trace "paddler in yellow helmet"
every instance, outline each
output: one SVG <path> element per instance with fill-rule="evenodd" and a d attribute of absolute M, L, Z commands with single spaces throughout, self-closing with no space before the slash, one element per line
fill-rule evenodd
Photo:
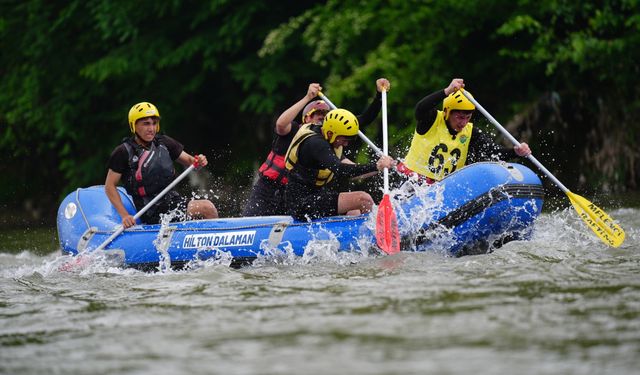
<path fill-rule="evenodd" d="M 399 163 L 397 167 L 398 171 L 410 176 L 415 175 L 422 181 L 432 183 L 441 179 L 465 165 L 483 161 L 494 161 L 511 159 L 517 156 L 524 157 L 531 153 L 529 146 L 525 142 L 510 150 L 496 144 L 493 139 L 472 124 L 471 121 L 475 108 L 474 104 L 465 97 L 461 91 L 464 87 L 464 80 L 456 77 L 445 89 L 437 91 L 425 97 L 417 103 L 415 111 L 416 122 L 416 128 L 409 151 L 405 158 L 403 163 Z M 441 101 L 443 102 L 442 110 L 436 109 Z"/>
<path fill-rule="evenodd" d="M 124 228 L 128 228 L 136 224 L 133 217 L 125 208 L 116 187 L 121 182 L 132 197 L 137 210 L 140 210 L 148 204 L 166 187 L 172 182 L 175 176 L 174 160 L 186 167 L 197 162 L 199 168 L 207 165 L 207 158 L 201 154 L 193 156 L 185 152 L 182 144 L 168 136 L 158 134 L 160 127 L 160 113 L 156 106 L 148 102 L 136 103 L 129 111 L 128 122 L 132 136 L 123 140 L 113 151 L 108 162 L 108 170 L 105 182 L 105 192 L 110 201 L 121 217 Z M 141 216 L 140 220 L 146 224 L 155 224 L 160 222 L 162 215 L 177 208 L 186 208 L 186 219 L 210 219 L 218 217 L 218 212 L 212 202 L 206 199 L 187 199 L 174 190 L 171 190 Z"/>
<path fill-rule="evenodd" d="M 306 95 L 283 112 L 277 119 L 274 129 L 274 136 L 270 152 L 258 171 L 258 176 L 241 216 L 256 216 L 279 215 L 284 214 L 284 192 L 288 179 L 285 164 L 285 155 L 293 138 L 301 127 L 306 124 L 322 125 L 325 116 L 330 110 L 329 106 L 321 99 L 314 100 L 322 90 L 320 83 L 310 83 Z M 378 78 L 376 82 L 376 95 L 363 113 L 357 116 L 360 125 L 365 126 L 373 122 L 381 110 L 381 91 L 390 89 L 390 82 L 385 78 Z M 300 120 L 295 119 L 302 109 Z"/>
<path fill-rule="evenodd" d="M 384 169 L 395 167 L 395 160 L 388 156 L 381 156 L 376 163 L 364 164 L 356 164 L 344 156 L 342 149 L 357 137 L 359 130 L 359 121 L 353 113 L 344 109 L 334 109 L 326 114 L 322 124 L 305 124 L 298 131 L 291 142 L 285 157 L 289 180 L 285 190 L 285 213 L 301 220 L 340 215 L 357 215 L 370 212 L 374 202 L 370 195 L 365 191 L 339 192 L 336 180 L 342 177 L 351 178 L 360 176 L 369 177 Z"/>

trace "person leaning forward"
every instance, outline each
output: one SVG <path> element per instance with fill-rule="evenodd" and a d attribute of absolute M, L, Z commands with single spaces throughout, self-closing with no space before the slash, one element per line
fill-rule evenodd
<path fill-rule="evenodd" d="M 292 141 L 286 155 L 286 167 L 289 172 L 289 180 L 285 190 L 285 203 L 286 213 L 299 220 L 347 214 L 354 215 L 370 212 L 374 202 L 370 195 L 364 191 L 346 192 L 338 192 L 336 181 L 337 177 L 357 177 L 393 167 L 396 163 L 391 157 L 382 155 L 376 164 L 358 165 L 341 155 L 344 148 L 358 135 L 359 125 L 356 116 L 344 109 L 335 109 L 326 114 L 322 125 L 307 124 L 301 127 Z"/>
<path fill-rule="evenodd" d="M 430 184 L 441 179 L 465 165 L 483 161 L 494 161 L 511 159 L 517 156 L 528 156 L 531 152 L 529 147 L 525 142 L 510 150 L 496 144 L 493 139 L 474 126 L 470 121 L 475 109 L 474 104 L 465 97 L 461 91 L 464 87 L 463 79 L 456 78 L 443 90 L 439 90 L 425 97 L 416 104 L 415 115 L 417 124 L 410 148 L 404 162 L 398 164 L 397 171 L 410 176 L 415 175 Z M 443 100 L 443 111 L 438 110 L 437 106 Z"/>
<path fill-rule="evenodd" d="M 284 202 L 284 190 L 288 181 L 285 163 L 285 155 L 293 138 L 303 124 L 310 124 L 321 125 L 327 112 L 331 108 L 322 100 L 314 100 L 322 89 L 320 83 L 310 83 L 306 95 L 282 113 L 276 121 L 274 138 L 271 150 L 266 159 L 259 169 L 259 176 L 253 187 L 249 198 L 243 210 L 242 216 L 280 215 L 285 213 Z M 359 124 L 367 125 L 374 121 L 381 109 L 381 90 L 390 88 L 390 82 L 385 78 L 378 78 L 376 82 L 377 93 L 365 111 L 357 117 Z M 301 122 L 296 121 L 296 116 L 302 111 Z"/>
<path fill-rule="evenodd" d="M 185 166 L 189 166 L 197 162 L 198 167 L 207 166 L 207 158 L 203 155 L 192 156 L 183 151 L 183 145 L 170 137 L 157 134 L 160 127 L 160 114 L 158 110 L 153 104 L 146 102 L 141 102 L 131 108 L 128 115 L 129 126 L 133 136 L 125 139 L 112 153 L 108 162 L 108 171 L 105 183 L 105 191 L 110 201 L 122 218 L 123 227 L 128 228 L 135 225 L 135 220 L 126 210 L 116 187 L 121 180 L 128 194 L 132 196 L 137 210 L 141 209 L 174 180 L 175 174 L 173 162 L 176 161 Z M 186 200 L 175 191 L 171 190 L 140 217 L 141 221 L 147 224 L 155 224 L 160 222 L 160 215 L 183 205 Z M 187 205 L 187 217 L 191 219 L 210 219 L 218 217 L 217 209 L 210 200 L 190 200 Z"/>

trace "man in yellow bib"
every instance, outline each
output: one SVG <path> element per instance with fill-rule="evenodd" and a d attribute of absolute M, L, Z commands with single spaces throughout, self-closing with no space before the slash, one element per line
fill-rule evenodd
<path fill-rule="evenodd" d="M 439 181 L 447 175 L 468 164 L 483 161 L 494 161 L 510 159 L 519 156 L 524 157 L 531 153 L 529 146 L 525 142 L 509 150 L 496 144 L 493 139 L 474 126 L 470 121 L 475 109 L 474 104 L 465 97 L 460 90 L 464 88 L 464 79 L 456 78 L 443 90 L 439 90 L 425 97 L 417 103 L 415 113 L 417 124 L 410 148 L 404 162 L 397 165 L 398 171 L 407 175 L 418 175 L 419 179 L 428 183 Z M 443 111 L 438 110 L 437 105 L 443 100 Z"/>

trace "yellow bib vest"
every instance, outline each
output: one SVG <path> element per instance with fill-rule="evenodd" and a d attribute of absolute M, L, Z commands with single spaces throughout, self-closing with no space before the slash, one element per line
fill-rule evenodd
<path fill-rule="evenodd" d="M 292 140 L 285 157 L 287 171 L 291 172 L 294 168 L 298 161 L 298 157 L 299 145 L 308 138 L 314 135 L 318 135 L 318 133 L 312 129 L 313 124 L 303 124 L 300 128 Z M 315 174 L 315 186 L 320 187 L 325 185 L 333 179 L 334 173 L 329 169 L 318 169 Z M 337 157 L 341 158 L 343 150 L 342 145 L 337 148 L 332 149 Z"/>
<path fill-rule="evenodd" d="M 413 171 L 437 181 L 465 165 L 468 153 L 468 148 L 471 136 L 473 124 L 469 122 L 462 131 L 453 136 L 450 134 L 445 121 L 443 111 L 438 111 L 435 121 L 429 130 L 423 136 L 415 132 L 410 149 L 405 159 L 405 165 Z"/>

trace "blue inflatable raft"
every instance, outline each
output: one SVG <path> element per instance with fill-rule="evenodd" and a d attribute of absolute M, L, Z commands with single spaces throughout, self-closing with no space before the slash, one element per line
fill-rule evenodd
<path fill-rule="evenodd" d="M 402 240 L 402 251 L 440 251 L 456 256 L 488 252 L 513 239 L 525 239 L 530 235 L 533 222 L 540 213 L 543 205 L 544 191 L 539 178 L 527 167 L 516 163 L 476 163 L 458 170 L 432 186 L 415 186 L 408 184 L 392 192 L 392 203 L 397 216 Z M 295 220 L 289 216 L 274 216 L 213 219 L 151 225 L 136 225 L 124 231 L 105 248 L 104 252 L 124 266 L 152 270 L 168 260 L 172 267 L 180 267 L 191 261 L 208 259 L 223 256 L 232 256 L 235 265 L 253 261 L 256 257 L 290 253 L 302 256 L 309 245 L 320 242 L 330 244 L 340 251 L 355 251 L 368 252 L 375 249 L 375 212 L 359 216 L 340 216 L 324 218 L 308 222 Z M 95 249 L 113 233 L 121 223 L 121 218 L 106 197 L 103 185 L 78 189 L 67 196 L 60 205 L 57 218 L 58 235 L 63 254 L 75 255 Z M 126 208 L 133 216 L 136 211 L 131 199 L 122 188 L 118 188 Z"/>

